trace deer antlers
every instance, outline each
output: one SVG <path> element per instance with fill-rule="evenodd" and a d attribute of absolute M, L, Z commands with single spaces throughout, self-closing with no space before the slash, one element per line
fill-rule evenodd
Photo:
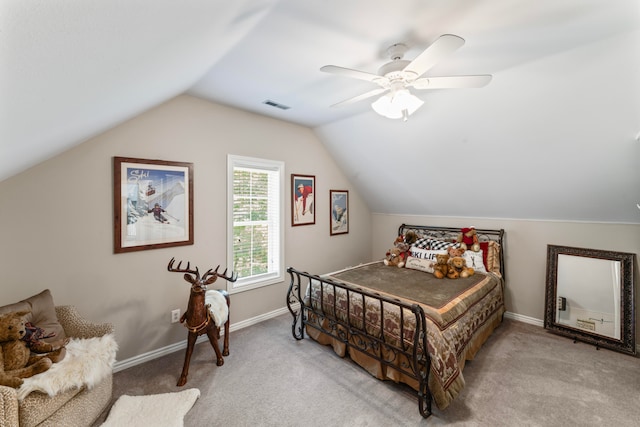
<path fill-rule="evenodd" d="M 226 268 L 223 273 L 218 273 L 219 265 L 215 269 L 210 269 L 201 277 L 197 266 L 194 270 L 190 269 L 190 263 L 187 262 L 186 268 L 182 269 L 181 266 L 182 261 L 179 262 L 176 268 L 174 268 L 175 258 L 172 258 L 169 262 L 167 269 L 171 272 L 179 272 L 186 273 L 183 278 L 188 282 L 194 284 L 198 284 L 201 286 L 205 286 L 214 283 L 217 279 L 219 277 L 231 282 L 235 282 L 237 279 L 237 274 L 233 273 L 228 277 Z"/>

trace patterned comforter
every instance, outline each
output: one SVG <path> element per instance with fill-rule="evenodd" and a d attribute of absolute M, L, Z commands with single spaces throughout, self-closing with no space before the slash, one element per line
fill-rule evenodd
<path fill-rule="evenodd" d="M 346 285 L 346 289 L 318 281 L 311 281 L 307 290 L 308 303 L 320 316 L 310 316 L 312 321 L 328 323 L 333 316 L 349 322 L 353 331 L 361 331 L 369 336 L 382 337 L 385 341 L 404 348 L 412 345 L 415 328 L 415 316 L 406 308 L 401 316 L 398 306 L 383 303 L 378 299 L 358 294 L 357 290 L 362 289 L 413 304 L 419 304 L 425 312 L 428 350 L 431 357 L 431 373 L 429 377 L 429 387 L 437 407 L 444 410 L 465 386 L 462 371 L 465 360 L 471 360 L 495 328 L 500 324 L 504 310 L 503 282 L 499 275 L 478 273 L 471 277 L 462 279 L 437 279 L 430 274 L 415 270 L 389 267 L 380 262 L 375 262 L 329 274 L 322 277 Z M 340 356 L 347 355 L 376 377 L 405 383 L 417 389 L 418 384 L 415 379 L 403 374 L 402 370 L 381 364 L 366 353 L 380 352 L 370 347 L 364 351 L 348 351 L 343 343 L 309 326 L 306 332 L 314 339 L 324 344 L 330 344 Z M 406 358 L 394 356 L 398 368 L 407 362 Z M 347 309 L 350 313 L 347 319 Z"/>

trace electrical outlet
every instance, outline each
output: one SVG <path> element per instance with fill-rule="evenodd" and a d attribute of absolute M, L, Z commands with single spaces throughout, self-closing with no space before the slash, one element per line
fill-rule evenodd
<path fill-rule="evenodd" d="M 180 309 L 176 309 L 171 311 L 171 323 L 175 323 L 179 322 L 180 318 Z"/>
<path fill-rule="evenodd" d="M 566 298 L 564 297 L 558 297 L 557 303 L 557 307 L 558 311 L 566 311 Z"/>

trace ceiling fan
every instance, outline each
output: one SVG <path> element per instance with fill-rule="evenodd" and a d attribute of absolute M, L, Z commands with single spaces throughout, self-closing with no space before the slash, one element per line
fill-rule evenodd
<path fill-rule="evenodd" d="M 392 60 L 380 67 L 377 74 L 331 65 L 323 66 L 320 70 L 326 72 L 376 83 L 381 87 L 332 105 L 334 107 L 353 103 L 388 92 L 373 103 L 372 107 L 377 113 L 389 118 L 401 118 L 405 120 L 424 103 L 409 91 L 410 88 L 421 90 L 426 89 L 465 88 L 478 88 L 487 85 L 492 79 L 492 75 L 474 75 L 431 77 L 420 77 L 427 71 L 435 65 L 442 58 L 458 49 L 465 43 L 464 39 L 455 35 L 446 34 L 441 36 L 412 61 L 402 59 L 408 48 L 405 44 L 400 43 L 390 46 L 386 51 Z"/>

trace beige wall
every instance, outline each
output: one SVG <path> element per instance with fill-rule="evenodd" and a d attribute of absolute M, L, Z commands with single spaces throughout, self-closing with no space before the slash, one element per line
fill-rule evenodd
<path fill-rule="evenodd" d="M 214 104 L 189 96 L 180 96 L 21 174 L 0 182 L 0 284 L 0 305 L 11 303 L 50 287 L 58 304 L 74 304 L 89 320 L 114 322 L 120 349 L 117 360 L 133 358 L 183 341 L 187 333 L 180 324 L 170 324 L 170 311 L 175 308 L 185 309 L 188 296 L 188 284 L 177 274 L 167 273 L 166 266 L 172 256 L 205 268 L 226 263 L 226 157 L 227 153 L 285 161 L 286 167 L 286 190 L 290 191 L 290 173 L 315 174 L 318 195 L 316 225 L 290 228 L 290 201 L 286 203 L 285 264 L 316 274 L 383 257 L 401 222 L 459 227 L 474 225 L 479 228 L 504 228 L 506 232 L 507 309 L 513 313 L 542 321 L 543 317 L 547 244 L 553 244 L 640 253 L 640 225 L 460 218 L 372 214 L 310 129 Z M 112 156 L 121 156 L 194 162 L 195 245 L 114 255 L 112 239 Z M 280 284 L 232 295 L 231 323 L 236 324 L 284 308 L 287 281 Z M 328 189 L 346 189 L 350 191 L 350 234 L 329 237 Z"/>
<path fill-rule="evenodd" d="M 638 301 L 638 255 L 640 251 L 640 225 L 636 224 L 627 225 L 623 224 L 497 219 L 447 218 L 425 216 L 389 215 L 373 213 L 372 218 L 373 235 L 372 254 L 373 258 L 382 258 L 395 237 L 398 228 L 402 223 L 424 225 L 462 227 L 472 225 L 478 228 L 498 229 L 502 227 L 505 231 L 505 245 L 506 305 L 509 312 L 543 322 L 544 318 L 546 269 L 546 253 L 548 244 L 635 253 L 636 255 L 635 297 Z M 636 315 L 636 342 L 640 345 L 640 317 Z"/>
<path fill-rule="evenodd" d="M 180 96 L 52 159 L 0 183 L 0 233 L 2 240 L 0 251 L 0 306 L 26 298 L 46 288 L 51 288 L 56 304 L 74 304 L 89 320 L 114 322 L 120 350 L 117 357 L 121 361 L 186 340 L 186 329 L 179 324 L 170 324 L 170 310 L 177 308 L 185 310 L 190 287 L 179 274 L 166 272 L 170 257 L 187 260 L 203 269 L 226 263 L 226 161 L 228 153 L 285 161 L 286 189 L 289 195 L 291 173 L 316 175 L 316 225 L 290 227 L 290 201 L 286 202 L 285 265 L 315 272 L 329 271 L 368 260 L 368 254 L 361 249 L 371 247 L 369 210 L 310 129 L 214 104 L 189 96 Z M 112 156 L 194 162 L 195 245 L 113 255 L 112 184 Z M 267 287 L 232 295 L 231 323 L 236 323 L 284 308 L 287 281 Z M 329 237 L 329 189 L 350 189 L 350 233 Z"/>

